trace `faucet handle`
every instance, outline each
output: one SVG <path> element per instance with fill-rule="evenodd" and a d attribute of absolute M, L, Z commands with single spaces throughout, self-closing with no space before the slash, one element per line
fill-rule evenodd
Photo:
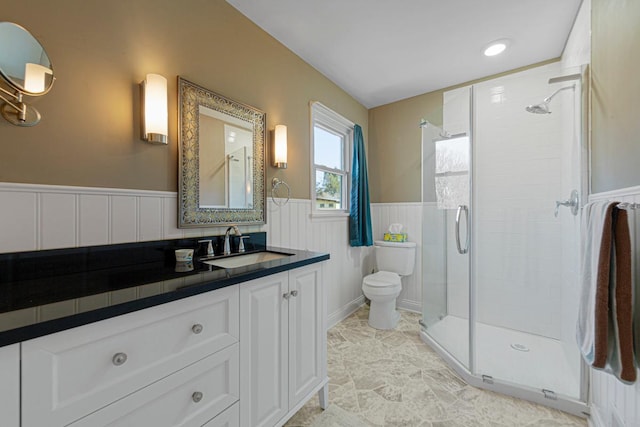
<path fill-rule="evenodd" d="M 198 243 L 208 243 L 207 250 L 207 255 L 214 255 L 214 252 L 212 244 L 212 240 L 208 239 L 209 240 L 199 240 Z"/>
<path fill-rule="evenodd" d="M 252 236 L 240 236 L 239 239 L 239 247 L 238 252 L 245 252 L 244 239 L 248 239 Z"/>

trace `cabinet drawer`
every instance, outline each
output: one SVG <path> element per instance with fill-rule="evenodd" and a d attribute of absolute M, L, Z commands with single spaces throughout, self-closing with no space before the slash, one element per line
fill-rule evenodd
<path fill-rule="evenodd" d="M 235 403 L 234 405 L 227 409 L 222 413 L 217 416 L 212 420 L 207 423 L 201 427 L 239 427 L 239 403 Z"/>
<path fill-rule="evenodd" d="M 70 425 L 70 427 L 123 427 L 142 426 L 165 427 L 182 427 L 201 426 L 236 402 L 239 395 L 238 344 L 235 344 L 161 380 Z"/>
<path fill-rule="evenodd" d="M 65 425 L 101 408 L 217 351 L 237 342 L 239 334 L 239 293 L 236 285 L 54 334 L 22 343 L 22 427 L 49 425 L 53 426 Z"/>

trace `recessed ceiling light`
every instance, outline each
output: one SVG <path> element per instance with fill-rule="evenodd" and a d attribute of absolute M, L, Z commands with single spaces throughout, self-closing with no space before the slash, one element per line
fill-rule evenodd
<path fill-rule="evenodd" d="M 509 44 L 508 40 L 502 39 L 504 40 L 497 40 L 490 43 L 485 47 L 484 54 L 486 56 L 495 56 L 505 51 Z"/>

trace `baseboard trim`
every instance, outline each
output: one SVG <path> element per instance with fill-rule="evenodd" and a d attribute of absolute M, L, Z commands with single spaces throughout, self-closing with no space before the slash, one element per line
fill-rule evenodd
<path fill-rule="evenodd" d="M 422 306 L 421 302 L 419 302 L 412 300 L 398 300 L 396 306 L 397 304 L 397 308 L 417 313 L 421 313 L 422 311 Z"/>
<path fill-rule="evenodd" d="M 590 415 L 587 419 L 588 425 L 590 427 L 606 427 L 606 425 L 603 421 L 597 406 L 593 405 L 590 408 Z"/>
<path fill-rule="evenodd" d="M 328 328 L 331 328 L 346 318 L 358 309 L 365 304 L 365 299 L 363 294 L 357 298 L 344 305 L 340 308 L 332 313 L 328 317 Z"/>

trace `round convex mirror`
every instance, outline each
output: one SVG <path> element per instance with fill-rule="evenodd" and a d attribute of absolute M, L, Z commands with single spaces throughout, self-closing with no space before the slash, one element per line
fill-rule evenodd
<path fill-rule="evenodd" d="M 52 64 L 42 45 L 24 28 L 14 23 L 6 22 L 0 22 L 0 74 L 11 87 L 22 93 L 32 96 L 42 95 L 48 92 L 53 84 L 54 78 Z"/>

